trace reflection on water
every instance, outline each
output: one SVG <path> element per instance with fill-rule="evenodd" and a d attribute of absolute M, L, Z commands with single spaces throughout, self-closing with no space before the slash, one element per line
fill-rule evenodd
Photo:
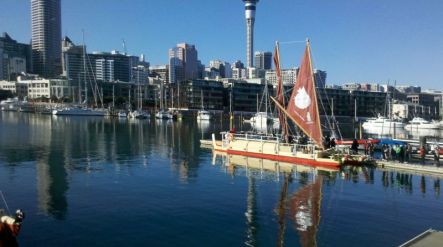
<path fill-rule="evenodd" d="M 324 175 L 336 174 L 334 172 L 317 170 L 316 168 L 291 164 L 235 155 L 226 155 L 222 153 L 214 152 L 214 157 L 213 162 L 217 162 L 216 157 L 220 157 L 220 160 L 223 165 L 229 168 L 231 174 L 235 174 L 235 167 L 246 169 L 245 175 L 248 179 L 247 209 L 246 216 L 247 231 L 246 232 L 247 239 L 245 243 L 246 246 L 257 246 L 256 241 L 256 236 L 257 226 L 256 219 L 260 216 L 256 214 L 258 210 L 256 205 L 257 197 L 255 189 L 255 179 L 253 171 L 257 174 L 276 172 L 274 178 L 278 180 L 283 176 L 280 194 L 274 210 L 277 216 L 278 229 L 277 238 L 277 246 L 285 246 L 286 223 L 287 219 L 292 221 L 295 229 L 299 236 L 301 247 L 317 246 L 317 234 L 320 221 L 320 212 L 322 196 L 322 187 Z M 289 189 L 289 185 L 293 183 L 293 177 L 296 177 L 299 184 L 298 189 L 291 194 L 288 199 Z"/>
<path fill-rule="evenodd" d="M 11 112 L 3 112 L 1 116 L 0 147 L 0 162 L 5 163 L 10 166 L 25 162 L 36 162 L 36 183 L 38 195 L 38 205 L 42 213 L 51 215 L 56 219 L 63 220 L 68 210 L 66 194 L 69 188 L 69 175 L 74 172 L 103 172 L 110 164 L 116 172 L 124 174 L 129 167 L 134 161 L 146 167 L 149 165 L 150 156 L 154 154 L 166 157 L 171 161 L 171 167 L 185 183 L 191 178 L 198 176 L 195 169 L 198 165 L 199 142 L 200 136 L 193 131 L 194 125 L 184 125 L 180 122 L 127 120 L 87 117 L 66 117 L 30 114 L 22 114 Z"/>
<path fill-rule="evenodd" d="M 179 246 L 185 243 L 190 246 L 390 246 L 405 242 L 405 236 L 412 236 L 429 227 L 443 229 L 443 214 L 440 195 L 440 178 L 418 174 L 362 167 L 345 167 L 341 170 L 322 170 L 304 166 L 240 156 L 216 154 L 200 148 L 199 140 L 210 138 L 211 133 L 226 129 L 229 123 L 215 120 L 204 126 L 193 120 L 174 121 L 138 120 L 134 121 L 102 118 L 57 117 L 12 113 L 0 113 L 0 190 L 6 191 L 9 206 L 25 208 L 29 216 L 21 236 L 25 246 L 88 246 L 92 238 L 98 246 Z M 247 131 L 246 124 L 236 128 Z M 125 227 L 112 230 L 123 222 Z M 380 225 L 384 226 L 380 233 Z"/>

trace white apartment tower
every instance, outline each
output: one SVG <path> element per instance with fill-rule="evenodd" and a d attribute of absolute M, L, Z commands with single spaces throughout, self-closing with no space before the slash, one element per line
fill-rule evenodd
<path fill-rule="evenodd" d="M 61 33 L 61 5 L 60 0 L 31 0 L 31 10 L 32 50 L 33 72 L 45 77 L 54 77 L 61 74 L 61 40 L 62 42 Z"/>

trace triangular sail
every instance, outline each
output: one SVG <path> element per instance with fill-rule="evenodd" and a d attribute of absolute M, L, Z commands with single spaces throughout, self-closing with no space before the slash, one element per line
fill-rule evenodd
<path fill-rule="evenodd" d="M 280 61 L 280 57 L 279 46 L 277 42 L 275 47 L 274 54 L 274 61 L 277 80 L 277 86 L 276 99 L 279 103 L 280 105 L 285 106 L 285 102 L 284 91 L 281 73 Z M 280 108 L 276 108 L 278 109 L 279 116 L 279 120 L 282 127 L 282 136 L 286 139 L 288 135 L 288 128 L 286 115 L 284 113 Z"/>
<path fill-rule="evenodd" d="M 308 41 L 298 74 L 297 81 L 294 85 L 292 93 L 286 111 L 289 116 L 304 132 L 308 136 L 319 146 L 323 147 L 319 113 L 318 109 L 316 89 L 313 74 L 310 52 L 310 46 Z"/>

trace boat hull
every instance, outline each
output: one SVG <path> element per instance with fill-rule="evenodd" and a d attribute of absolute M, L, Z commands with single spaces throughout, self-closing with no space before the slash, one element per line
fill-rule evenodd
<path fill-rule="evenodd" d="M 321 152 L 323 151 L 303 151 L 300 147 L 300 151 L 294 151 L 293 146 L 286 144 L 273 141 L 253 140 L 230 140 L 229 143 L 225 140 L 221 142 L 216 142 L 213 136 L 213 149 L 216 151 L 234 155 L 240 155 L 244 156 L 277 161 L 312 166 L 328 167 L 336 168 L 341 167 L 342 161 L 327 157 L 322 157 Z"/>

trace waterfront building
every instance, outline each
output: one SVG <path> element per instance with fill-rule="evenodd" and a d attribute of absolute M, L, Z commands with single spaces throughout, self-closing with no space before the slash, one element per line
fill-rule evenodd
<path fill-rule="evenodd" d="M 246 27 L 247 28 L 246 37 L 247 45 L 246 43 L 247 50 L 246 48 L 247 58 L 247 67 L 249 68 L 254 66 L 253 61 L 253 54 L 254 48 L 253 50 L 254 32 L 254 26 L 255 20 L 256 4 L 260 1 L 258 0 L 241 0 L 243 1 L 245 5 L 245 9 Z"/>
<path fill-rule="evenodd" d="M 322 102 L 319 105 L 321 115 L 331 115 L 340 116 L 354 116 L 355 109 L 357 117 L 374 117 L 378 114 L 384 114 L 388 105 L 387 100 L 386 93 L 356 90 L 351 91 L 346 89 L 332 88 L 322 88 L 317 91 L 319 97 L 317 98 Z"/>
<path fill-rule="evenodd" d="M 157 77 L 161 79 L 165 82 L 169 82 L 169 65 L 157 65 L 155 66 L 151 66 L 150 69 L 150 77 L 154 78 L 158 78 Z"/>
<path fill-rule="evenodd" d="M 395 88 L 398 92 L 408 94 L 414 93 L 415 94 L 421 93 L 421 87 L 419 86 L 400 85 L 396 85 Z"/>
<path fill-rule="evenodd" d="M 135 84 L 139 85 L 143 85 L 148 84 L 149 80 L 148 81 L 149 75 L 149 66 L 148 68 L 142 65 L 139 65 L 132 68 L 132 80 Z"/>
<path fill-rule="evenodd" d="M 315 69 L 313 75 L 315 84 L 317 88 L 325 88 L 326 84 L 326 81 L 327 75 L 326 71 L 318 70 L 320 69 Z"/>
<path fill-rule="evenodd" d="M 31 0 L 31 18 L 32 26 L 31 24 L 32 36 L 32 56 L 33 72 L 39 74 L 40 76 L 48 78 L 55 77 L 61 74 L 61 5 L 60 0 Z"/>
<path fill-rule="evenodd" d="M 29 99 L 50 99 L 51 97 L 51 80 L 47 79 L 35 78 L 37 79 L 26 79 L 28 78 L 22 79 L 19 75 L 18 79 L 16 83 L 16 88 L 17 96 L 22 99 L 26 97 Z"/>
<path fill-rule="evenodd" d="M 296 77 L 298 70 L 298 68 L 295 68 L 291 69 L 282 69 L 281 72 L 282 79 L 283 85 L 293 85 L 296 81 Z M 268 83 L 275 86 L 277 85 L 277 78 L 275 70 L 267 70 L 265 74 L 265 79 L 267 82 Z"/>
<path fill-rule="evenodd" d="M 211 79 L 217 79 L 221 78 L 221 76 L 220 71 L 213 67 L 206 67 L 203 74 L 203 78 L 206 80 Z"/>
<path fill-rule="evenodd" d="M 408 102 L 415 104 L 420 105 L 424 107 L 424 113 L 422 114 L 428 114 L 427 117 L 428 118 L 436 119 L 439 118 L 439 113 L 440 115 L 439 108 L 439 102 L 437 97 L 437 102 L 435 96 L 435 95 L 427 93 L 414 93 L 412 94 L 407 94 L 406 97 Z"/>
<path fill-rule="evenodd" d="M 228 89 L 227 97 L 226 100 L 227 104 L 225 105 L 227 109 L 229 109 L 230 99 L 232 96 L 232 111 L 249 112 L 256 112 L 257 106 L 257 98 L 260 104 L 260 102 L 263 97 L 264 90 L 266 84 L 250 83 L 246 81 L 238 80 L 224 86 Z M 268 85 L 268 91 L 269 95 L 274 95 L 272 85 Z M 260 110 L 261 111 L 265 111 L 264 107 Z M 263 102 L 263 106 L 265 105 Z"/>
<path fill-rule="evenodd" d="M 0 80 L 16 80 L 16 76 L 23 72 L 30 72 L 31 68 L 31 45 L 19 43 L 13 39 L 5 32 L 0 38 Z"/>
<path fill-rule="evenodd" d="M 232 78 L 237 79 L 246 79 L 247 75 L 246 77 L 246 71 L 247 73 L 246 69 L 242 68 L 232 68 Z"/>
<path fill-rule="evenodd" d="M 178 107 L 182 108 L 195 109 L 201 109 L 202 99 L 205 110 L 223 110 L 224 104 L 224 89 L 222 81 L 208 80 L 198 80 L 189 80 L 179 83 L 180 87 L 180 90 L 175 90 L 174 96 L 176 100 L 175 104 L 178 104 L 177 100 L 181 103 Z M 179 95 L 178 91 L 180 91 Z"/>
<path fill-rule="evenodd" d="M 254 64 L 256 69 L 264 70 L 268 70 L 272 69 L 272 58 L 273 56 L 271 52 L 262 52 L 258 51 L 254 53 Z"/>
<path fill-rule="evenodd" d="M 87 54 L 88 63 L 90 61 L 94 70 L 96 79 L 106 82 L 121 81 L 126 82 L 130 82 L 133 76 L 132 73 L 132 65 L 134 60 L 138 59 L 138 57 L 130 56 L 126 55 L 114 50 L 110 52 L 94 52 L 91 54 Z"/>
<path fill-rule="evenodd" d="M 16 94 L 16 81 L 11 81 L 1 80 L 0 83 L 0 88 L 1 90 L 5 90 L 9 91 L 13 94 Z"/>
<path fill-rule="evenodd" d="M 430 119 L 430 117 L 428 113 L 428 109 L 421 105 L 408 102 L 403 102 L 399 103 L 393 103 L 392 106 L 392 114 L 398 118 L 409 119 L 411 119 L 415 117 L 421 117 L 426 119 Z"/>
<path fill-rule="evenodd" d="M 88 66 L 90 60 L 84 61 L 84 54 L 86 50 L 86 47 L 82 45 L 77 45 L 72 42 L 70 38 L 65 36 L 62 41 L 62 76 L 66 78 L 73 83 L 80 83 L 84 84 L 84 80 L 92 81 L 95 72 L 91 66 Z M 85 75 L 84 63 L 87 64 L 86 68 L 87 70 Z"/>
<path fill-rule="evenodd" d="M 78 88 L 77 85 L 73 84 L 69 81 L 66 79 L 49 79 L 50 93 L 50 97 L 51 101 L 53 99 L 69 101 L 73 101 L 73 99 L 77 97 L 78 92 Z"/>
<path fill-rule="evenodd" d="M 231 78 L 232 76 L 232 72 L 231 65 L 228 63 L 224 61 L 218 60 L 210 60 L 208 68 L 210 69 L 214 69 L 218 72 L 220 77 L 223 78 Z"/>
<path fill-rule="evenodd" d="M 199 78 L 202 73 L 201 71 L 201 64 L 198 58 L 198 54 L 195 46 L 185 43 L 179 43 L 176 47 L 169 49 L 169 82 L 174 83 L 179 82 L 185 80 L 190 80 Z"/>

